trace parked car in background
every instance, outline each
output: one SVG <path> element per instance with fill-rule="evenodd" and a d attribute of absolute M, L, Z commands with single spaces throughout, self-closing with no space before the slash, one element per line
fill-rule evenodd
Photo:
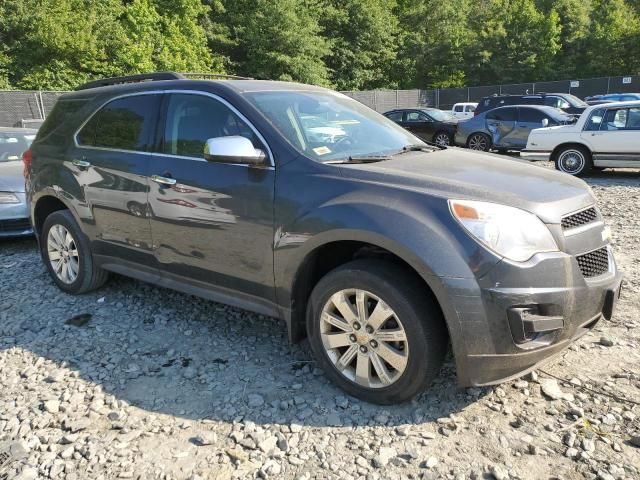
<path fill-rule="evenodd" d="M 595 105 L 612 102 L 640 101 L 640 93 L 626 93 L 622 94 L 618 93 L 619 94 L 607 94 L 591 96 L 585 98 L 585 102 L 590 105 Z"/>
<path fill-rule="evenodd" d="M 576 115 L 580 115 L 588 106 L 584 101 L 573 95 L 565 93 L 539 93 L 541 94 L 513 95 L 496 95 L 485 97 L 480 101 L 474 115 L 478 115 L 489 110 L 503 106 L 516 105 L 541 105 L 563 110 L 564 112 Z"/>
<path fill-rule="evenodd" d="M 602 317 L 610 319 L 622 284 L 595 198 L 583 181 L 551 170 L 468 151 L 431 146 L 374 111 L 347 96 L 315 86 L 258 80 L 190 81 L 176 74 L 163 73 L 105 80 L 62 95 L 24 158 L 30 211 L 43 260 L 53 282 L 67 294 L 80 294 L 101 287 L 111 271 L 284 320 L 292 342 L 306 337 L 320 368 L 351 396 L 382 404 L 403 402 L 423 391 L 438 374 L 450 344 L 455 356 L 460 384 L 477 386 L 501 382 L 531 370 L 593 328 Z M 118 199 L 145 185 L 146 216 L 131 211 L 123 201 L 104 201 L 109 194 Z M 317 135 L 322 127 L 341 127 L 345 135 Z M 102 204 L 95 204 L 95 182 L 100 182 Z"/>
<path fill-rule="evenodd" d="M 457 103 L 452 107 L 451 114 L 456 118 L 460 120 L 465 119 L 472 118 L 477 107 L 478 103 L 468 102 L 463 103 Z"/>
<path fill-rule="evenodd" d="M 441 146 L 446 146 L 453 143 L 458 120 L 449 113 L 435 108 L 418 108 L 414 109 L 398 109 L 383 113 L 386 117 L 393 121 L 423 140 Z"/>
<path fill-rule="evenodd" d="M 640 167 L 640 101 L 633 102 L 620 102 L 591 106 L 575 124 L 538 129 L 531 132 L 523 157 L 536 160 L 553 159 L 558 170 L 574 175 L 585 175 L 593 168 L 615 168 Z"/>
<path fill-rule="evenodd" d="M 31 235 L 32 231 L 29 219 L 29 214 L 25 196 L 25 185 L 22 158 L 24 152 L 28 150 L 37 133 L 35 129 L 9 128 L 0 128 L 0 237 Z"/>
<path fill-rule="evenodd" d="M 500 107 L 480 114 L 473 118 L 459 123 L 455 137 L 455 144 L 475 150 L 488 151 L 492 149 L 500 151 L 521 150 L 526 147 L 529 134 L 533 129 L 557 125 L 569 124 L 575 121 L 575 117 L 552 107 L 529 105 L 517 106 Z"/>

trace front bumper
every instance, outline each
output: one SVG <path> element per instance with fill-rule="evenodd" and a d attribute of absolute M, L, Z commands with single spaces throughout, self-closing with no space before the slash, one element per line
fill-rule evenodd
<path fill-rule="evenodd" d="M 29 218 L 29 212 L 24 193 L 15 193 L 20 203 L 6 204 L 0 204 L 0 238 L 7 237 L 28 236 L 33 234 L 33 230 Z"/>
<path fill-rule="evenodd" d="M 609 271 L 597 277 L 584 278 L 574 256 L 560 252 L 540 254 L 522 265 L 503 261 L 481 279 L 444 279 L 459 322 L 457 326 L 463 341 L 454 344 L 459 382 L 466 386 L 479 386 L 500 383 L 520 376 L 534 369 L 565 349 L 574 341 L 594 327 L 602 317 L 611 318 L 621 287 L 623 275 L 617 269 L 611 253 Z"/>

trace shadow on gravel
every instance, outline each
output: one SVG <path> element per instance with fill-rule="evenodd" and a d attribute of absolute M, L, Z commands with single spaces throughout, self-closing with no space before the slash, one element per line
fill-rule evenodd
<path fill-rule="evenodd" d="M 432 388 L 413 402 L 398 406 L 382 407 L 368 404 L 347 396 L 331 384 L 315 366 L 308 353 L 306 344 L 288 345 L 284 323 L 276 320 L 114 275 L 105 287 L 96 292 L 76 297 L 63 294 L 53 285 L 42 264 L 33 239 L 0 241 L 0 350 L 19 349 L 25 354 L 13 355 L 5 363 L 25 375 L 37 359 L 30 354 L 47 360 L 43 379 L 63 375 L 47 392 L 64 397 L 64 390 L 79 391 L 76 376 L 128 403 L 146 411 L 197 420 L 249 420 L 259 424 L 296 424 L 320 427 L 398 425 L 410 417 L 415 424 L 432 421 L 457 413 L 487 393 L 488 389 L 462 389 L 456 386 L 454 363 L 449 359 Z M 89 388 L 84 403 L 89 408 L 95 388 Z M 454 423 L 441 421 L 440 429 L 456 428 Z M 84 321 L 65 322 L 75 317 Z"/>

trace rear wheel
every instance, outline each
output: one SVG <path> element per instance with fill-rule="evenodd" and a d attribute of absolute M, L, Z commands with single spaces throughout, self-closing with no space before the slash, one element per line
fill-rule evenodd
<path fill-rule="evenodd" d="M 451 138 L 449 134 L 445 132 L 438 132 L 434 135 L 433 139 L 433 143 L 434 143 L 439 146 L 449 146 L 451 143 Z"/>
<path fill-rule="evenodd" d="M 307 311 L 307 329 L 312 350 L 318 362 L 329 378 L 350 394 L 366 401 L 379 404 L 391 404 L 409 400 L 426 388 L 438 374 L 447 348 L 447 337 L 441 312 L 434 300 L 425 292 L 425 288 L 403 269 L 393 264 L 377 260 L 358 260 L 337 268 L 325 276 L 316 286 L 312 292 Z"/>
<path fill-rule="evenodd" d="M 467 148 L 474 150 L 481 151 L 489 151 L 491 144 L 491 140 L 487 134 L 481 133 L 473 133 L 469 138 L 467 142 Z"/>
<path fill-rule="evenodd" d="M 555 155 L 555 163 L 556 169 L 574 176 L 582 176 L 588 174 L 593 167 L 592 156 L 590 151 L 584 147 L 576 145 L 562 147 Z"/>
<path fill-rule="evenodd" d="M 43 226 L 40 243 L 42 257 L 51 276 L 58 287 L 67 293 L 74 294 L 84 293 L 98 288 L 104 284 L 108 276 L 107 272 L 97 267 L 93 260 L 88 241 L 78 226 L 72 214 L 67 210 L 61 210 L 53 213 L 46 218 Z"/>

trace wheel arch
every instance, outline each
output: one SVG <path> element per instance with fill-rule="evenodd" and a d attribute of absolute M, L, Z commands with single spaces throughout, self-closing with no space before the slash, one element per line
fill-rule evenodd
<path fill-rule="evenodd" d="M 467 137 L 465 144 L 466 147 L 468 148 L 470 140 L 474 135 L 480 134 L 486 137 L 489 141 L 489 147 L 493 146 L 494 142 L 492 136 L 483 131 L 477 130 L 479 131 L 474 131 L 470 133 Z"/>
<path fill-rule="evenodd" d="M 56 195 L 48 194 L 44 194 L 37 199 L 34 204 L 32 214 L 32 220 L 36 236 L 39 238 L 42 228 L 47 217 L 56 211 L 65 210 L 71 211 L 75 218 L 76 215 L 70 207 Z"/>
<path fill-rule="evenodd" d="M 564 142 L 556 146 L 552 151 L 550 158 L 552 161 L 556 161 L 558 155 L 560 151 L 568 147 L 579 147 L 587 150 L 590 155 L 594 155 L 591 149 L 587 144 L 577 141 L 572 141 L 570 142 Z"/>

